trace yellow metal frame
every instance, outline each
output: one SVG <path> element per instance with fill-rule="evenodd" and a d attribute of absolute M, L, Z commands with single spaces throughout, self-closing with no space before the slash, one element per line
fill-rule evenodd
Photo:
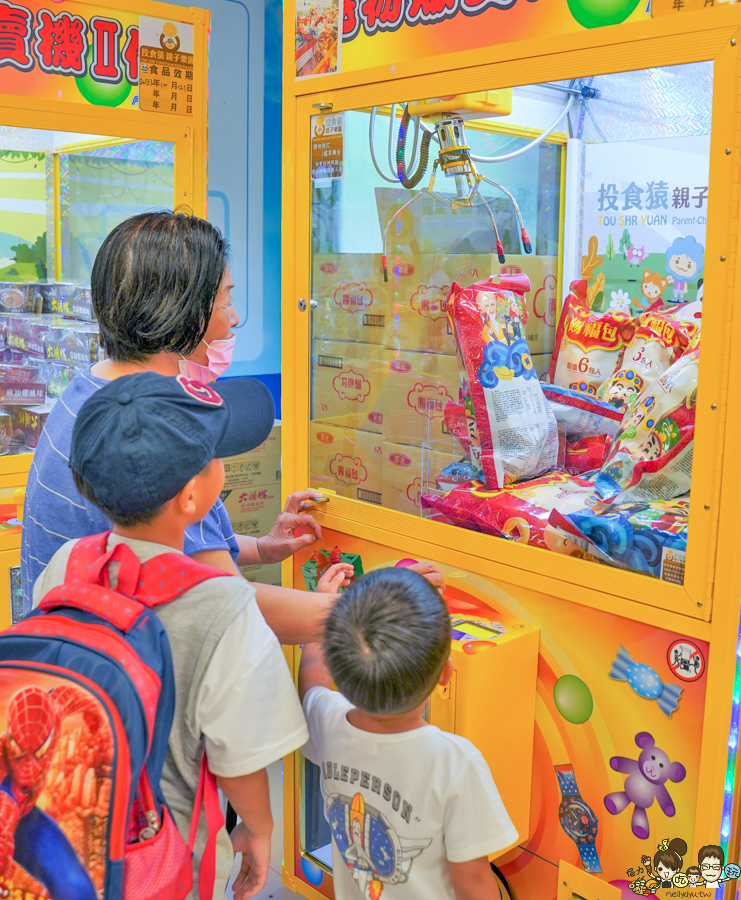
<path fill-rule="evenodd" d="M 734 414 L 728 386 L 741 383 L 741 317 L 733 317 L 739 249 L 739 190 L 741 179 L 741 5 L 558 36 L 557 43 L 532 40 L 414 60 L 395 66 L 333 75 L 323 79 L 294 80 L 293 4 L 284 5 L 283 259 L 293 262 L 283 270 L 283 494 L 309 484 L 310 313 L 298 311 L 299 298 L 310 298 L 311 193 L 309 172 L 310 118 L 318 104 L 330 104 L 334 112 L 379 106 L 412 97 L 467 93 L 488 85 L 506 87 L 646 68 L 713 59 L 715 72 L 710 160 L 710 210 L 706 243 L 705 308 L 686 581 L 682 588 L 622 570 L 591 566 L 577 560 L 332 495 L 331 502 L 316 513 L 321 525 L 403 551 L 404 556 L 437 560 L 490 578 L 516 584 L 582 605 L 710 641 L 712 662 L 708 672 L 694 838 L 695 845 L 719 835 L 736 655 L 741 577 L 738 548 L 741 543 L 741 480 L 738 476 L 738 448 L 741 444 L 741 415 Z M 285 884 L 298 889 L 293 870 L 298 764 L 294 758 L 285 765 Z M 737 795 L 734 806 L 728 862 L 737 861 L 741 812 Z M 283 564 L 284 585 L 293 584 L 290 564 Z M 322 896 L 301 882 L 300 891 L 311 899 Z"/>
<path fill-rule="evenodd" d="M 59 149 L 53 156 L 55 253 L 55 278 L 61 278 L 61 217 L 59 183 L 59 152 L 106 145 L 131 140 L 152 140 L 172 143 L 174 147 L 174 207 L 188 207 L 197 215 L 205 217 L 207 213 L 207 73 L 210 14 L 207 10 L 175 6 L 150 0 L 115 0 L 105 8 L 137 13 L 140 15 L 189 23 L 194 25 L 194 115 L 186 116 L 152 113 L 138 110 L 102 107 L 88 104 L 40 99 L 0 93 L 0 125 L 24 128 L 111 136 L 109 141 L 85 141 Z M 20 565 L 20 538 L 18 534 L 0 535 L 0 629 L 9 626 L 9 585 L 4 573 L 8 566 Z M 25 487 L 33 453 L 0 457 L 0 489 Z M 101 5 L 84 1 L 80 4 L 99 12 Z"/>
<path fill-rule="evenodd" d="M 111 8 L 156 18 L 173 19 L 194 25 L 194 58 L 196 69 L 194 81 L 194 114 L 190 116 L 162 114 L 137 110 L 101 107 L 88 104 L 48 100 L 4 94 L 0 94 L 0 124 L 15 127 L 93 134 L 131 140 L 154 140 L 173 143 L 175 147 L 175 206 L 188 206 L 195 214 L 205 216 L 207 209 L 207 120 L 206 115 L 208 40 L 210 12 L 193 7 L 180 7 L 148 0 L 115 0 Z M 99 3 L 84 3 L 80 4 L 99 10 Z"/>
<path fill-rule="evenodd" d="M 62 280 L 62 255 L 61 251 L 62 237 L 61 187 L 61 165 L 59 153 L 53 153 L 52 158 L 53 188 L 53 216 L 54 238 L 54 279 L 58 281 Z"/>
<path fill-rule="evenodd" d="M 309 385 L 305 375 L 309 366 L 309 316 L 298 315 L 296 302 L 310 293 L 310 196 L 308 176 L 309 124 L 317 96 L 294 97 L 295 121 L 285 125 L 293 131 L 293 147 L 286 146 L 284 192 L 293 205 L 284 207 L 284 258 L 296 260 L 295 272 L 284 272 L 284 383 L 291 384 L 291 371 L 300 373 L 285 394 L 288 422 L 294 421 L 290 410 L 295 404 L 296 422 L 308 422 Z M 611 572 L 612 593 L 636 603 L 670 610 L 708 621 L 711 613 L 719 505 L 720 473 L 717 466 L 696 465 L 692 496 L 702 498 L 692 506 L 686 583 L 682 588 L 618 570 Z M 714 128 L 711 147 L 711 212 L 707 240 L 705 279 L 707 296 L 725 296 L 735 257 L 735 246 L 729 250 L 729 235 L 735 235 L 737 211 L 732 200 L 730 186 L 739 175 L 725 149 L 733 144 L 732 126 L 736 96 L 716 91 L 713 114 Z M 495 541 L 481 534 L 451 535 L 450 528 L 367 507 L 353 500 L 337 497 L 331 502 L 334 513 L 357 523 L 380 523 L 402 541 L 412 525 L 432 543 L 442 546 L 458 542 L 473 554 L 524 571 L 541 571 L 541 553 L 534 548 Z M 696 455 L 699 460 L 711 458 L 723 441 L 725 364 L 731 331 L 717 316 L 707 316 L 704 326 L 705 355 L 700 384 L 701 396 L 711 400 L 698 405 Z M 620 54 L 606 56 L 596 48 L 552 54 L 531 59 L 519 72 L 522 79 L 530 69 L 530 84 L 540 76 L 562 81 L 579 71 L 602 72 L 640 68 L 645 40 L 627 40 L 631 32 L 642 31 L 645 26 L 622 26 L 611 29 L 616 43 L 621 43 L 617 31 L 626 35 Z M 652 63 L 657 66 L 715 58 L 718 83 L 734 84 L 737 53 L 726 36 L 736 31 L 737 25 L 703 31 L 674 33 L 671 39 L 652 38 Z M 432 91 L 428 78 L 418 78 L 397 84 L 363 85 L 321 94 L 322 102 L 331 103 L 335 112 L 369 106 L 373 94 L 407 96 Z M 547 562 L 555 596 L 570 598 L 574 589 L 603 590 L 604 574 L 599 567 L 586 567 L 580 560 L 555 555 Z M 518 79 L 518 66 L 504 62 L 448 73 L 448 90 L 462 93 L 483 82 L 509 85 Z M 294 440 L 286 443 L 295 450 L 295 483 L 308 483 L 308 430 L 299 428 Z M 305 177 L 292 188 L 289 179 L 294 168 Z M 662 32 L 677 26 L 676 20 L 655 23 Z M 302 241 L 293 240 L 293 233 L 303 235 Z"/>
<path fill-rule="evenodd" d="M 474 119 L 466 121 L 466 130 L 494 133 L 526 139 L 532 139 L 538 137 L 543 131 L 539 129 L 503 122 L 496 118 L 491 119 Z M 554 132 L 545 139 L 544 143 L 565 144 L 568 139 L 568 135 L 560 132 Z M 390 116 L 391 106 L 377 106 L 377 115 L 384 116 Z M 403 114 L 401 110 L 397 109 L 396 118 L 401 119 Z M 370 107 L 360 111 L 370 112 Z"/>

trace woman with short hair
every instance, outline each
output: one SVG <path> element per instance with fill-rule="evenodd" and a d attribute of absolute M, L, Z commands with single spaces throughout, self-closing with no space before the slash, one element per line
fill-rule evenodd
<path fill-rule="evenodd" d="M 72 430 L 76 416 L 84 401 L 108 382 L 122 376 L 149 370 L 167 376 L 183 375 L 201 381 L 212 381 L 228 368 L 234 343 L 233 329 L 240 321 L 231 299 L 232 281 L 228 264 L 228 245 L 217 228 L 201 218 L 165 211 L 142 213 L 123 222 L 109 234 L 97 254 L 91 277 L 92 302 L 100 329 L 100 340 L 108 358 L 85 369 L 75 377 L 50 412 L 30 469 L 25 503 L 21 555 L 24 615 L 31 610 L 33 584 L 58 548 L 68 540 L 106 531 L 111 527 L 102 514 L 76 491 L 68 461 Z M 185 553 L 198 561 L 239 575 L 238 566 L 277 563 L 321 537 L 321 530 L 311 515 L 299 515 L 303 503 L 315 495 L 308 491 L 292 495 L 270 534 L 259 538 L 235 535 L 220 499 L 205 518 L 186 532 Z M 302 643 L 316 638 L 332 597 L 257 584 L 257 600 L 268 623 L 283 643 Z M 251 379 L 255 404 L 273 404 L 268 391 L 260 382 Z M 298 525 L 308 525 L 313 533 L 296 538 L 293 533 Z"/>

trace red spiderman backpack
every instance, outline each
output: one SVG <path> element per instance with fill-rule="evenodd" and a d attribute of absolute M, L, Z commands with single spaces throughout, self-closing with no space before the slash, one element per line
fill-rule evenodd
<path fill-rule="evenodd" d="M 216 833 L 223 823 L 215 781 L 203 761 L 188 847 L 180 835 L 163 800 L 160 778 L 174 713 L 175 691 L 172 660 L 166 632 L 152 608 L 172 601 L 196 584 L 224 574 L 177 553 L 163 554 L 143 565 L 125 543 L 106 553 L 107 533 L 79 540 L 68 561 L 64 584 L 50 591 L 35 612 L 0 636 L 0 895 L 44 896 L 62 900 L 181 900 L 192 888 L 192 850 L 203 801 L 210 835 L 201 864 L 199 884 L 201 898 L 211 898 L 214 882 Z M 108 585 L 109 562 L 120 562 L 116 591 Z"/>

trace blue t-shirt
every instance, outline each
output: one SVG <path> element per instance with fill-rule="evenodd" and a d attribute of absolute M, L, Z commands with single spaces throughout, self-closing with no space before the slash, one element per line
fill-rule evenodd
<path fill-rule="evenodd" d="M 72 431 L 77 413 L 88 398 L 108 382 L 92 375 L 89 367 L 74 378 L 50 412 L 39 442 L 29 474 L 24 511 L 21 552 L 21 569 L 24 616 L 31 612 L 33 585 L 56 551 L 67 541 L 110 530 L 111 525 L 100 511 L 81 496 L 75 486 L 69 463 Z M 184 550 L 189 556 L 204 550 L 228 549 L 236 564 L 239 549 L 228 515 L 219 499 L 205 518 L 186 530 Z"/>

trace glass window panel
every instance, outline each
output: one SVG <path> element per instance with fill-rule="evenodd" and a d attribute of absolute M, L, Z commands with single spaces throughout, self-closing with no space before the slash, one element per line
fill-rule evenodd
<path fill-rule="evenodd" d="M 321 784 L 321 773 L 319 767 L 302 756 L 301 761 L 303 775 L 302 847 L 314 863 L 321 863 L 328 868 L 332 868 L 332 851 L 331 830 L 326 818 L 324 799 Z"/>
<path fill-rule="evenodd" d="M 427 169 L 413 190 L 401 186 L 396 171 L 401 102 L 392 124 L 389 108 L 375 110 L 375 163 L 369 141 L 370 109 L 312 119 L 312 375 L 310 462 L 311 486 L 413 515 L 435 516 L 442 521 L 681 583 L 684 576 L 704 255 L 707 216 L 713 69 L 711 62 L 636 71 L 512 89 L 511 109 L 506 91 L 466 95 L 455 114 L 436 108 L 424 121 L 441 142 L 431 141 Z M 473 314 L 465 340 L 480 343 L 477 352 L 458 353 L 450 286 L 466 287 L 491 279 L 472 294 Z M 411 176 L 415 123 L 407 125 L 406 162 Z M 506 294 L 524 273 L 530 285 L 522 296 Z M 563 309 L 565 331 L 554 354 L 558 319 Z M 583 281 L 562 310 L 571 281 Z M 535 146 L 532 138 L 551 127 L 555 132 Z M 482 116 L 482 103 L 500 103 Z"/>
<path fill-rule="evenodd" d="M 156 208 L 172 208 L 174 192 L 174 145 L 153 141 L 124 142 L 113 146 L 74 151 L 60 155 L 60 172 L 62 207 L 62 278 L 78 281 L 89 280 L 93 262 L 102 241 L 112 229 L 130 216 Z"/>
<path fill-rule="evenodd" d="M 131 215 L 153 208 L 174 208 L 174 145 L 155 141 L 130 141 L 106 136 L 0 126 L 0 454 L 31 452 L 37 444 L 49 409 L 78 371 L 101 358 L 97 325 L 93 320 L 89 286 L 92 265 L 102 241 L 115 226 Z M 55 235 L 61 234 L 61 246 L 55 246 Z"/>

